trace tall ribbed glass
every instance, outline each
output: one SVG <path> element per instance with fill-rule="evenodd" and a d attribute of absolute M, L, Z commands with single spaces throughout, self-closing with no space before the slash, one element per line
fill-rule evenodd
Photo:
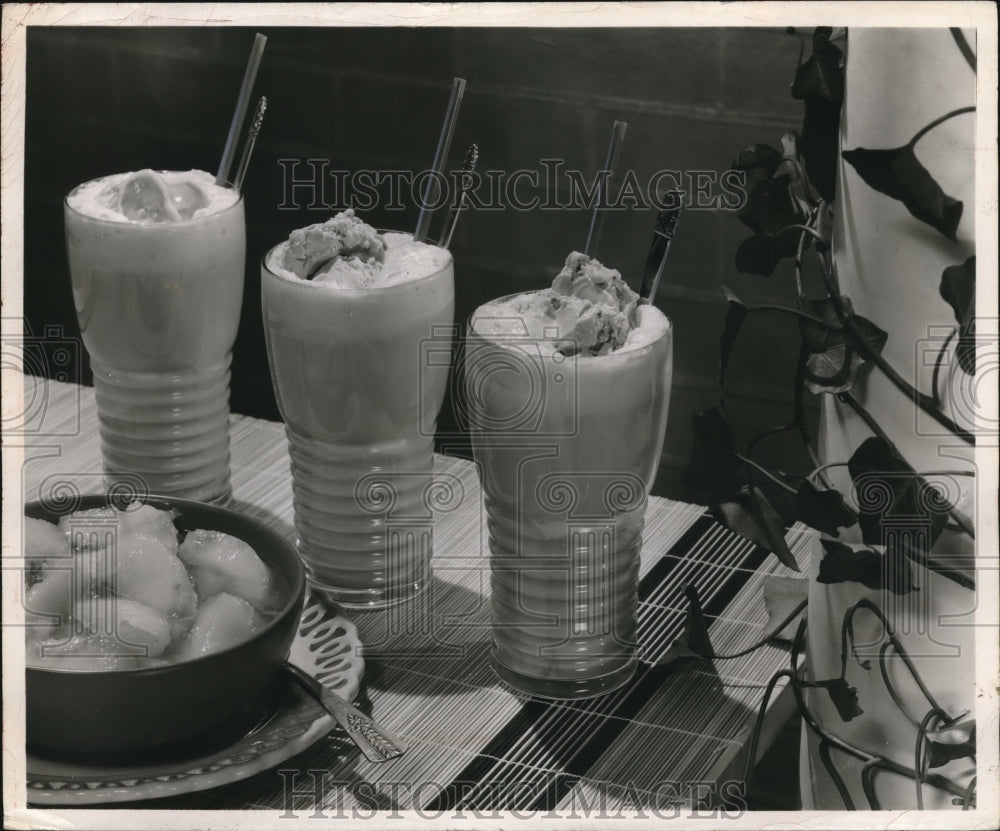
<path fill-rule="evenodd" d="M 448 377 L 454 308 L 453 261 L 432 273 L 409 281 L 366 289 L 344 289 L 278 276 L 268 268 L 269 254 L 262 265 L 262 306 L 272 380 L 289 442 L 298 548 L 313 588 L 344 606 L 354 608 L 384 607 L 405 600 L 425 588 L 430 579 L 433 538 L 431 498 L 434 432 Z"/>
<path fill-rule="evenodd" d="M 636 632 L 638 571 L 647 494 L 657 470 L 666 425 L 672 367 L 672 331 L 667 324 L 653 343 L 600 357 L 565 357 L 540 348 L 529 339 L 503 335 L 483 336 L 470 324 L 465 357 L 465 400 L 488 516 L 493 627 L 492 663 L 500 678 L 521 692 L 551 698 L 586 698 L 611 691 L 630 680 L 637 662 Z"/>
<path fill-rule="evenodd" d="M 185 221 L 149 224 L 94 218 L 64 204 L 67 250 L 77 316 L 93 372 L 106 478 L 110 484 L 119 476 L 140 477 L 151 493 L 208 501 L 225 501 L 231 495 L 228 428 L 230 363 L 241 311 L 245 261 L 244 205 L 241 199 L 219 212 Z"/>

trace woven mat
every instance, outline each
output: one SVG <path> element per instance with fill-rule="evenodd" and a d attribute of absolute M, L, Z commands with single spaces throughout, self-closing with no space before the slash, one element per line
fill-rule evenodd
<path fill-rule="evenodd" d="M 554 703 L 515 694 L 499 683 L 488 666 L 489 590 L 487 551 L 481 493 L 473 463 L 437 455 L 435 473 L 457 477 L 464 495 L 455 509 L 434 519 L 434 582 L 419 600 L 389 611 L 351 614 L 367 650 L 362 699 L 380 723 L 408 739 L 410 752 L 386 765 L 369 764 L 336 732 L 274 770 L 212 790 L 144 802 L 144 808 L 223 809 L 265 808 L 304 818 L 320 812 L 332 818 L 355 811 L 420 809 L 427 816 L 483 817 L 502 810 L 614 810 L 718 801 L 721 783 L 736 773 L 768 677 L 789 662 L 786 647 L 768 645 L 739 660 L 656 664 L 682 630 L 685 611 L 684 586 L 693 583 L 701 597 L 717 652 L 734 652 L 762 638 L 767 621 L 761 590 L 765 574 L 793 575 L 766 552 L 717 525 L 699 506 L 653 497 L 648 503 L 640 577 L 640 669 L 624 689 L 582 703 Z M 86 492 L 102 490 L 100 452 L 93 389 L 28 377 L 25 396 L 39 414 L 26 439 L 25 499 L 35 499 L 63 480 Z M 284 534 L 293 537 L 290 474 L 283 424 L 235 415 L 231 417 L 232 482 L 236 509 L 265 517 Z M 787 538 L 803 569 L 808 568 L 811 535 L 796 525 Z"/>

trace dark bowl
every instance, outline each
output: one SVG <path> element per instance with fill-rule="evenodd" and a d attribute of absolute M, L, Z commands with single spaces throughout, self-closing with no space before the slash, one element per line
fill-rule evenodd
<path fill-rule="evenodd" d="M 293 545 L 261 521 L 219 507 L 187 500 L 152 496 L 140 500 L 159 509 L 177 511 L 175 526 L 184 531 L 201 528 L 221 531 L 246 541 L 283 582 L 287 597 L 276 617 L 250 639 L 223 651 L 163 667 L 93 672 L 30 667 L 26 670 L 27 743 L 30 751 L 44 755 L 106 761 L 165 759 L 224 748 L 269 715 L 277 700 L 284 680 L 281 669 L 297 631 L 305 590 L 305 572 Z M 47 503 L 33 502 L 24 507 L 26 516 L 54 521 L 67 512 L 122 504 L 106 494 L 83 496 L 57 514 Z"/>

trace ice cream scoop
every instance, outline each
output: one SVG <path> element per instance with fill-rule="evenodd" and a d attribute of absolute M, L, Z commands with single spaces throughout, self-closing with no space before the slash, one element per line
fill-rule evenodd
<path fill-rule="evenodd" d="M 604 355 L 623 346 L 632 330 L 638 295 L 629 288 L 617 270 L 607 268 L 595 259 L 579 252 L 572 252 L 550 288 L 514 297 L 490 307 L 490 317 L 481 319 L 476 325 L 496 334 L 524 336 L 543 343 L 549 343 L 554 350 L 568 356 L 579 354 L 585 356 Z"/>
<path fill-rule="evenodd" d="M 355 216 L 353 209 L 347 209 L 326 221 L 293 231 L 284 250 L 280 266 L 302 279 L 316 279 L 331 270 L 367 272 L 380 269 L 385 257 L 385 243 L 378 231 Z"/>
<path fill-rule="evenodd" d="M 442 248 L 413 240 L 410 235 L 390 231 L 380 232 L 357 217 L 352 209 L 347 209 L 326 221 L 293 231 L 288 240 L 275 247 L 267 258 L 267 267 L 286 279 L 306 281 L 338 290 L 361 290 L 376 289 L 429 276 L 448 266 L 451 261 L 450 255 Z"/>

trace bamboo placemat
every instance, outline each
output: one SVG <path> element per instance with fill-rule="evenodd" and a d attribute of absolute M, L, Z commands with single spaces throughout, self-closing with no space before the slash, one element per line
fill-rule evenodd
<path fill-rule="evenodd" d="M 496 811 L 613 810 L 718 801 L 722 777 L 730 777 L 748 740 L 767 679 L 789 661 L 786 648 L 770 644 L 739 660 L 657 664 L 684 626 L 686 584 L 697 588 L 709 621 L 713 644 L 720 653 L 736 651 L 761 639 L 767 622 L 761 591 L 766 574 L 793 574 L 759 548 L 715 523 L 702 507 L 655 497 L 649 500 L 640 573 L 640 669 L 626 687 L 600 698 L 569 704 L 522 697 L 499 684 L 488 665 L 489 574 L 481 494 L 473 462 L 438 455 L 434 473 L 457 485 L 461 496 L 452 510 L 434 517 L 434 582 L 418 600 L 383 612 L 351 613 L 367 649 L 363 699 L 380 723 L 406 737 L 411 748 L 403 757 L 381 766 L 368 763 L 335 733 L 275 769 L 217 789 L 140 803 L 144 808 L 197 809 L 266 809 L 299 816 L 419 809 L 427 816 L 487 816 Z M 87 493 L 102 490 L 100 451 L 93 389 L 30 377 L 27 382 L 45 428 L 26 432 L 25 499 L 35 499 L 63 480 Z M 290 473 L 283 424 L 233 414 L 230 421 L 234 507 L 269 519 L 277 529 L 293 537 Z M 796 525 L 787 538 L 804 570 L 811 554 L 811 536 Z"/>

